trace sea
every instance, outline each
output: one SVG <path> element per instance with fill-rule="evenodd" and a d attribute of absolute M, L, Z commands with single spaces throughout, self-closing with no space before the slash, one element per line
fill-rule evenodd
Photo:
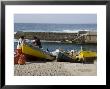
<path fill-rule="evenodd" d="M 58 24 L 44 23 L 14 23 L 14 30 L 15 32 L 19 31 L 28 32 L 71 32 L 69 33 L 80 31 L 96 31 L 97 29 L 97 24 Z"/>
<path fill-rule="evenodd" d="M 56 32 L 61 33 L 59 32 L 63 33 L 61 32 L 66 33 L 72 33 L 80 31 L 97 31 L 97 24 L 59 24 L 43 23 L 14 23 L 14 32 L 22 31 L 23 32 Z M 59 48 L 61 48 L 66 51 L 73 50 L 78 50 L 76 51 L 80 50 L 81 46 L 86 49 L 94 51 L 97 51 L 97 45 L 95 44 L 82 44 L 84 45 L 80 44 L 67 43 L 53 42 L 41 42 L 43 49 L 46 50 L 48 49 L 50 51 L 54 51 Z M 16 50 L 17 45 L 17 41 L 15 41 L 14 43 L 14 47 Z"/>

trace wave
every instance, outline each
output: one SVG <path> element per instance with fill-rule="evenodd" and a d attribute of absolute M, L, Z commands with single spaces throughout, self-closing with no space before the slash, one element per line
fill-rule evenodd
<path fill-rule="evenodd" d="M 95 31 L 97 28 L 97 24 L 34 24 L 20 23 L 19 24 L 17 23 L 15 24 L 14 25 L 14 30 L 15 32 L 19 31 L 28 32 L 76 32 L 76 30 L 86 30 L 86 29 L 90 30 L 94 29 Z"/>
<path fill-rule="evenodd" d="M 40 30 L 18 30 L 21 32 L 49 32 L 62 33 L 78 33 L 80 31 L 96 31 L 96 29 L 63 29 L 59 30 L 46 30 L 48 31 L 44 30 L 46 31 Z M 14 33 L 16 33 L 15 31 Z"/>
<path fill-rule="evenodd" d="M 80 30 L 63 30 L 64 33 L 76 33 Z"/>

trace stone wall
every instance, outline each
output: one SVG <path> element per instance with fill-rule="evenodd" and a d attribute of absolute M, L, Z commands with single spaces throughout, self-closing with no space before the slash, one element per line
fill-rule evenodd
<path fill-rule="evenodd" d="M 97 34 L 92 34 L 94 33 L 89 32 L 89 35 L 87 32 L 82 34 L 83 33 L 57 33 L 53 32 L 55 33 L 51 32 L 17 32 L 15 35 L 15 39 L 17 39 L 22 35 L 26 36 L 24 37 L 28 39 L 33 39 L 33 36 L 36 36 L 42 40 L 53 41 L 64 41 L 68 40 L 73 42 L 84 43 L 97 43 Z"/>

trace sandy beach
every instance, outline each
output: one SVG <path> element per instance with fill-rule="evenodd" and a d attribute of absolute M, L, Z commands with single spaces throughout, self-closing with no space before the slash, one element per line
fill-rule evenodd
<path fill-rule="evenodd" d="M 92 64 L 75 63 L 66 62 L 26 62 L 26 64 L 24 65 L 17 65 L 19 64 L 14 65 L 14 75 L 17 76 L 96 76 L 97 74 L 97 62 L 95 62 Z"/>

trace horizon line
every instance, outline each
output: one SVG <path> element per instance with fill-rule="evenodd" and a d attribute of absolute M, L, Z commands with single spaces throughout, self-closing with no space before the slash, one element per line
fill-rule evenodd
<path fill-rule="evenodd" d="M 98 24 L 96 23 L 33 23 L 35 22 L 31 23 L 25 22 L 25 23 L 23 22 L 14 22 L 14 24 L 19 23 L 27 24 L 27 23 L 30 24 Z"/>

